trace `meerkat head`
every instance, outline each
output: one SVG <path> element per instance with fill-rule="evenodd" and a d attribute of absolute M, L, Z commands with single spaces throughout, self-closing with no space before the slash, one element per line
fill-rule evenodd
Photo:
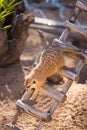
<path fill-rule="evenodd" d="M 25 83 L 26 87 L 26 91 L 29 89 L 33 89 L 34 91 L 34 92 L 31 98 L 33 100 L 36 98 L 40 90 L 44 83 L 45 82 L 43 82 L 40 80 L 32 78 L 29 76 L 28 75 L 25 79 L 24 85 Z"/>
<path fill-rule="evenodd" d="M 27 89 L 31 87 L 36 85 L 37 84 L 36 80 L 32 78 L 28 75 L 28 76 L 25 77 L 24 86 L 25 84 Z"/>

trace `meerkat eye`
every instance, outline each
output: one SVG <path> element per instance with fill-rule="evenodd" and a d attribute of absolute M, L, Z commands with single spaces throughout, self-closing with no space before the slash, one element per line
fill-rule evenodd
<path fill-rule="evenodd" d="M 36 82 L 34 79 L 33 83 L 35 84 Z"/>

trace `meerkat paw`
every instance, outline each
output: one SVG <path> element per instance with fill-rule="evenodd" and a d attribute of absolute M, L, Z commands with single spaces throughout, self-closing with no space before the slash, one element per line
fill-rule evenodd
<path fill-rule="evenodd" d="M 39 92 L 37 89 L 35 89 L 30 99 L 31 100 L 35 100 Z"/>

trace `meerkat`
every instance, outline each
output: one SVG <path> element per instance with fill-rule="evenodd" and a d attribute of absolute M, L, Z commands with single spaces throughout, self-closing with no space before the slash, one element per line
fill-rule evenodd
<path fill-rule="evenodd" d="M 64 66 L 64 59 L 62 55 L 61 51 L 59 51 L 59 49 L 55 47 L 52 47 L 48 48 L 44 50 L 43 51 L 40 57 L 38 65 L 33 68 L 28 76 L 25 77 L 25 83 L 24 83 L 26 86 L 26 90 L 30 89 L 29 88 L 29 87 L 35 89 L 35 90 L 31 98 L 32 100 L 36 98 L 38 93 L 39 93 L 40 90 L 43 86 L 47 78 L 55 73 Z"/>
<path fill-rule="evenodd" d="M 77 63 L 80 57 L 81 58 L 82 58 L 83 60 L 84 56 L 78 53 L 81 51 L 76 48 L 73 48 L 73 45 L 72 47 L 68 47 L 62 43 L 62 42 L 58 40 L 54 40 L 53 43 L 55 45 L 49 46 L 45 41 L 45 45 L 43 49 L 42 50 L 41 54 L 39 55 L 38 62 L 36 65 L 31 71 L 29 75 L 25 77 L 25 81 L 24 83 L 26 86 L 26 90 L 30 89 L 28 88 L 34 89 L 34 92 L 31 98 L 33 101 L 36 98 L 40 90 L 43 86 L 47 78 L 48 78 L 59 71 L 59 70 L 65 66 L 68 66 L 69 68 L 74 67 Z M 68 60 L 68 64 L 67 62 Z M 75 54 L 77 55 L 74 55 Z"/>

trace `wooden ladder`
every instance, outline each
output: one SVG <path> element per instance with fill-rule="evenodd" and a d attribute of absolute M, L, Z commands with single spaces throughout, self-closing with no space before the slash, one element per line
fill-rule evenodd
<path fill-rule="evenodd" d="M 43 126 L 45 122 L 50 121 L 52 115 L 55 110 L 59 104 L 64 102 L 67 96 L 66 95 L 67 92 L 71 86 L 73 82 L 74 81 L 78 81 L 80 72 L 84 64 L 83 60 L 79 59 L 79 61 L 76 67 L 75 68 L 75 72 L 72 72 L 68 70 L 63 69 L 62 68 L 59 72 L 60 75 L 67 78 L 68 79 L 66 83 L 63 87 L 61 91 L 56 90 L 53 88 L 49 86 L 44 86 L 42 89 L 46 94 L 54 99 L 54 100 L 51 104 L 47 112 L 44 112 L 40 110 L 38 110 L 34 108 L 30 105 L 26 103 L 25 102 L 27 99 L 28 101 L 31 96 L 33 92 L 33 90 L 25 92 L 21 99 L 18 99 L 16 103 L 18 107 L 19 107 L 23 109 L 37 117 L 37 116 L 40 117 L 40 121 L 39 124 L 35 130 L 40 130 L 42 126 Z M 62 41 L 64 43 L 68 36 L 70 32 L 73 32 L 83 36 L 87 38 L 87 32 L 84 30 L 78 27 L 74 24 L 76 21 L 76 20 L 81 12 L 82 11 L 83 11 L 87 12 L 87 3 L 82 0 L 77 0 L 76 5 L 74 9 L 73 15 L 70 17 L 69 21 L 65 21 L 64 26 L 65 28 L 59 39 L 59 41 Z M 87 55 L 85 55 L 86 61 L 87 59 Z"/>

